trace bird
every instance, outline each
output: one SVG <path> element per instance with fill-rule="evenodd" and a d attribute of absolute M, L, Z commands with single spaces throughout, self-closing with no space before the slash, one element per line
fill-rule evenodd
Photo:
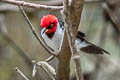
<path fill-rule="evenodd" d="M 41 18 L 40 25 L 42 29 L 41 31 L 41 35 L 44 41 L 49 47 L 55 51 L 58 51 L 59 50 L 60 52 L 62 44 L 64 36 L 64 30 L 65 32 L 64 23 L 62 21 L 58 20 L 59 19 L 55 16 L 51 14 L 47 14 L 49 15 L 46 15 Z"/>
<path fill-rule="evenodd" d="M 59 21 L 57 17 L 51 14 L 47 14 L 49 15 L 46 15 L 41 18 L 41 20 L 40 24 L 42 29 L 41 32 L 42 37 L 46 44 L 54 50 L 61 50 L 61 48 L 63 41 L 65 29 L 64 27 L 64 23 L 63 21 Z M 84 33 L 80 31 L 79 30 L 76 38 L 75 43 L 75 44 L 77 48 L 77 51 L 80 51 L 91 54 L 102 54 L 106 53 L 107 54 L 111 54 L 105 50 L 104 49 L 97 46 L 96 45 L 89 42 L 84 38 L 86 37 L 85 33 Z"/>
<path fill-rule="evenodd" d="M 110 53 L 102 48 L 92 43 L 87 41 L 85 38 L 86 37 L 85 33 L 78 31 L 77 38 L 75 42 L 77 47 L 77 50 L 80 51 L 91 54 L 104 54 L 105 53 L 110 55 Z"/>

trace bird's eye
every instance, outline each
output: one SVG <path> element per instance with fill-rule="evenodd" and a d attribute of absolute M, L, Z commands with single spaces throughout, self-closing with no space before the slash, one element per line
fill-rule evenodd
<path fill-rule="evenodd" d="M 50 24 L 51 29 L 54 25 L 53 22 L 52 24 Z"/>
<path fill-rule="evenodd" d="M 50 29 L 54 27 L 54 23 L 52 23 L 46 28 L 49 29 Z"/>

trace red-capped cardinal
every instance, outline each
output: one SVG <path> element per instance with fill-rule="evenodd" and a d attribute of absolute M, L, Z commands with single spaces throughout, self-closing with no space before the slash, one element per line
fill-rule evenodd
<path fill-rule="evenodd" d="M 48 46 L 49 46 L 54 50 L 59 50 L 61 49 L 62 41 L 63 43 L 64 32 L 65 30 L 63 22 L 57 20 L 59 19 L 55 16 L 53 15 L 46 15 L 41 19 L 41 23 L 40 24 L 42 29 L 41 32 L 42 37 Z M 91 43 L 86 40 L 85 40 L 84 36 L 85 38 L 85 34 L 79 31 L 78 32 L 78 33 L 76 41 L 75 41 L 77 48 L 78 52 L 80 50 L 83 52 L 93 54 L 91 53 L 96 54 L 101 54 L 105 53 L 109 54 L 107 51 Z"/>

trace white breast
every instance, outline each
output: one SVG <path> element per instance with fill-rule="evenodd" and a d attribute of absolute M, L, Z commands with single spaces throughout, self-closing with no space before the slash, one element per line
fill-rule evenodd
<path fill-rule="evenodd" d="M 52 38 L 50 38 L 44 33 L 42 32 L 45 30 L 41 30 L 41 34 L 43 39 L 44 39 L 45 43 L 54 50 L 58 50 L 62 48 L 61 47 L 63 41 L 64 33 L 65 29 L 64 28 L 62 29 L 59 25 L 59 23 L 56 31 Z M 43 34 L 42 35 L 42 33 L 43 33 Z"/>

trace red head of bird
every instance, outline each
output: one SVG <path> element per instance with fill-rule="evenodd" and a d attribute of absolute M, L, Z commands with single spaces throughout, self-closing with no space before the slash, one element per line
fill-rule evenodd
<path fill-rule="evenodd" d="M 41 32 L 41 36 L 46 44 L 52 49 L 56 51 L 56 50 L 59 51 L 60 51 L 62 44 L 64 36 L 64 31 L 65 31 L 63 22 L 62 21 L 58 21 L 57 17 L 53 15 L 45 15 L 45 17 L 44 15 L 42 19 L 41 17 L 41 23 L 40 24 L 42 29 Z"/>
<path fill-rule="evenodd" d="M 58 20 L 56 16 L 52 15 L 46 15 L 42 17 L 40 25 L 41 25 L 41 28 L 45 28 L 45 34 L 49 35 L 50 34 L 54 33 L 55 32 L 57 28 Z"/>

